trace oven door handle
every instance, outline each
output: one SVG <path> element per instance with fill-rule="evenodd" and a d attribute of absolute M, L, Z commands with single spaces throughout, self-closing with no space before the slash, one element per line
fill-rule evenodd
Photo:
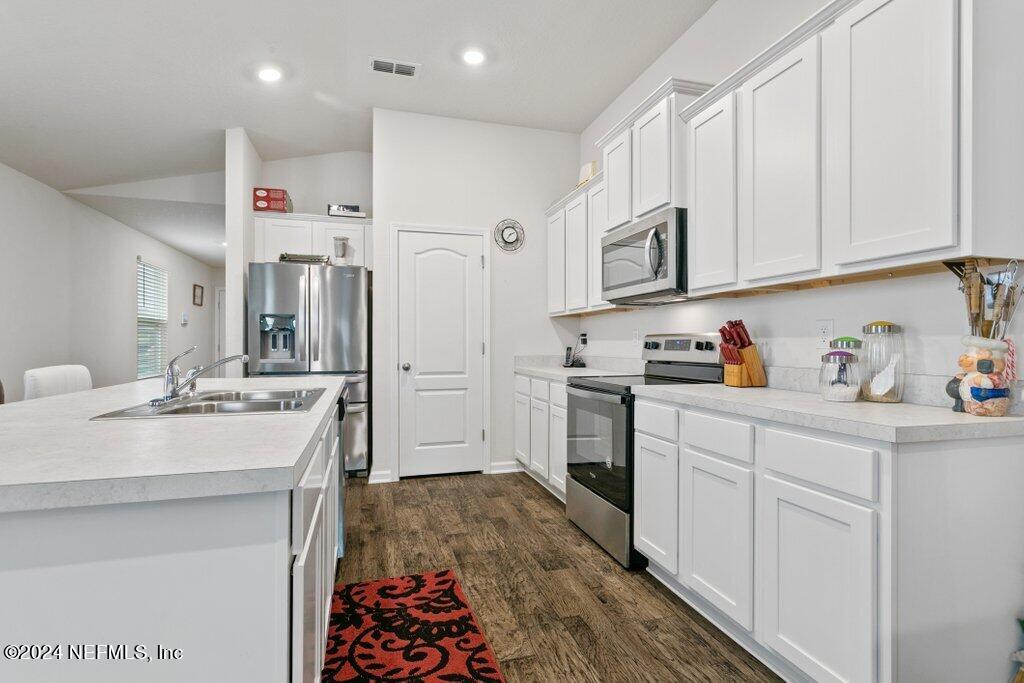
<path fill-rule="evenodd" d="M 579 397 L 608 403 L 621 405 L 626 403 L 626 396 L 618 394 L 611 394 L 582 390 L 571 386 L 567 386 L 566 390 L 568 394 Z"/>

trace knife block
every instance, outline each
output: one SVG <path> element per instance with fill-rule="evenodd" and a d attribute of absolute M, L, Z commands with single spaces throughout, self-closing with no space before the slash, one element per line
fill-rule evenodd
<path fill-rule="evenodd" d="M 724 369 L 724 382 L 727 386 L 740 387 L 765 387 L 767 383 L 766 375 L 759 355 L 756 346 L 752 345 L 738 350 L 744 362 L 740 364 L 725 364 Z"/>
<path fill-rule="evenodd" d="M 749 373 L 745 364 L 726 364 L 724 367 L 724 382 L 727 386 L 738 387 L 752 387 Z"/>

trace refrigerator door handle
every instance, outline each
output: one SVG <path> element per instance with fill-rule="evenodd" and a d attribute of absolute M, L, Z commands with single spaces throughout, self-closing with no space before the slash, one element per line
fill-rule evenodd
<path fill-rule="evenodd" d="M 320 343 L 321 321 L 322 317 L 320 307 L 320 290 L 321 280 L 318 274 L 311 273 L 311 286 L 310 313 L 313 318 L 310 325 L 311 347 L 311 362 L 315 363 L 319 363 L 320 357 Z"/>
<path fill-rule="evenodd" d="M 306 305 L 305 307 L 307 279 L 305 275 L 299 276 L 299 296 L 300 302 L 299 309 L 299 319 L 296 330 L 295 341 L 296 350 L 299 362 L 306 362 L 306 356 L 307 343 L 306 334 Z"/>

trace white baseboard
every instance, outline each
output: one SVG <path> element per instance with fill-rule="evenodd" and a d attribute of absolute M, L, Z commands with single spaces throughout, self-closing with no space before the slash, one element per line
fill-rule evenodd
<path fill-rule="evenodd" d="M 393 478 L 390 470 L 374 470 L 368 475 L 367 484 L 390 483 L 398 480 Z"/>
<path fill-rule="evenodd" d="M 511 461 L 491 462 L 489 474 L 500 474 L 518 472 L 523 470 L 521 463 L 517 460 L 509 460 Z"/>
<path fill-rule="evenodd" d="M 651 561 L 647 569 L 650 574 L 684 602 L 688 604 L 709 621 L 779 676 L 785 681 L 796 683 L 812 683 L 811 679 L 783 658 L 754 639 L 753 635 L 721 612 L 704 598 L 680 583 L 673 577 Z"/>

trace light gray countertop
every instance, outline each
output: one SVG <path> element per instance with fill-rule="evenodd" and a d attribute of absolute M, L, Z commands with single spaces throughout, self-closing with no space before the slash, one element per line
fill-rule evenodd
<path fill-rule="evenodd" d="M 900 403 L 886 404 L 860 401 L 851 403 L 827 402 L 817 394 L 765 388 L 736 388 L 718 384 L 670 385 L 636 386 L 632 390 L 636 396 L 725 412 L 782 423 L 893 443 L 928 442 L 1024 435 L 1024 417 L 1014 416 L 1001 418 L 979 417 L 954 412 L 947 408 Z"/>
<path fill-rule="evenodd" d="M 587 367 L 583 368 L 566 368 L 559 366 L 519 365 L 515 367 L 515 373 L 551 380 L 566 380 L 572 377 L 605 376 L 627 376 L 635 373 Z"/>
<path fill-rule="evenodd" d="M 340 376 L 289 376 L 240 379 L 199 379 L 199 390 L 318 388 L 327 389 L 308 412 L 295 413 L 91 421 L 94 416 L 142 403 L 162 393 L 162 379 L 153 379 L 0 406 L 0 512 L 49 509 L 89 505 L 176 499 L 291 489 L 302 474 L 320 434 L 334 410 L 346 379 Z"/>

